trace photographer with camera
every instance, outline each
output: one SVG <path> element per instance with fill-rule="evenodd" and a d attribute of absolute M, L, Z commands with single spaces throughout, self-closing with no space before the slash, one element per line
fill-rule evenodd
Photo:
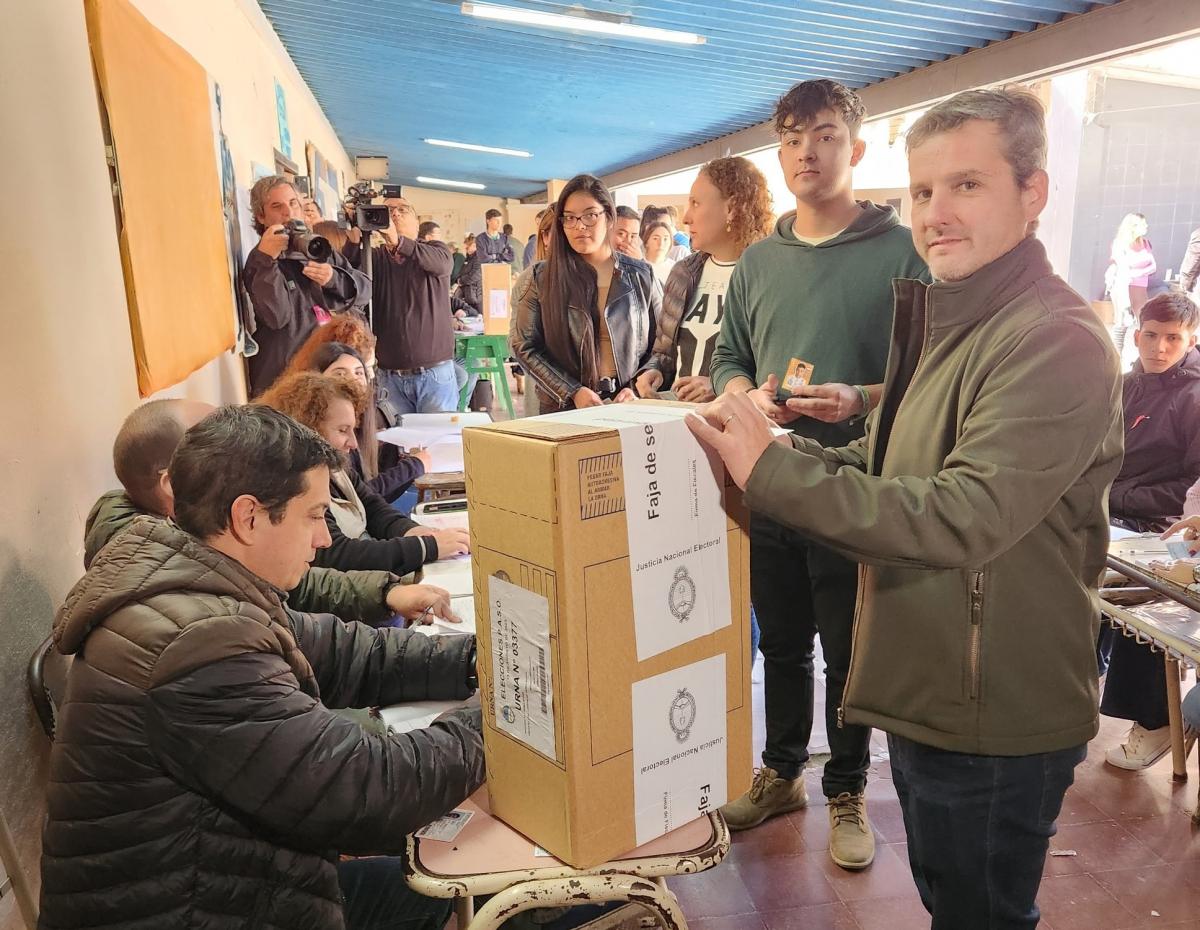
<path fill-rule="evenodd" d="M 384 188 L 384 200 L 390 224 L 378 232 L 383 244 L 372 247 L 372 327 L 377 337 L 378 384 L 381 390 L 378 407 L 392 427 L 403 414 L 457 411 L 459 395 L 453 362 L 455 346 L 452 325 L 449 279 L 454 261 L 445 242 L 419 238 L 419 221 L 413 206 L 394 189 Z M 349 230 L 344 255 L 357 266 L 362 255 L 360 226 Z"/>
<path fill-rule="evenodd" d="M 304 223 L 300 194 L 286 177 L 277 175 L 259 179 L 251 189 L 250 198 L 255 227 L 262 237 L 246 261 L 242 279 L 253 304 L 259 353 L 249 358 L 250 396 L 255 397 L 267 388 L 283 370 L 290 357 L 316 327 L 329 320 L 330 313 L 363 306 L 370 298 L 370 280 L 333 251 L 327 239 L 314 235 Z"/>

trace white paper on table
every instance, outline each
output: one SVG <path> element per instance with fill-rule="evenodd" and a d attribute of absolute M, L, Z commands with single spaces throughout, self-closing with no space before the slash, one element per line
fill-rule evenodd
<path fill-rule="evenodd" d="M 457 439 L 441 441 L 429 446 L 427 450 L 430 457 L 429 473 L 460 472 L 465 471 L 465 461 L 461 436 Z"/>
<path fill-rule="evenodd" d="M 701 445 L 686 426 L 684 408 L 617 404 L 549 415 L 557 421 L 617 429 L 621 444 L 637 658 L 641 661 L 711 633 L 732 623 L 724 500 L 724 467 L 717 455 Z"/>
<path fill-rule="evenodd" d="M 379 431 L 376 437 L 381 441 L 406 448 L 427 448 L 448 440 L 461 441 L 462 430 L 467 427 L 486 425 L 493 421 L 487 412 L 461 412 L 459 413 L 407 414 L 402 416 L 400 425 Z"/>
<path fill-rule="evenodd" d="M 445 842 L 452 842 L 466 825 L 472 817 L 474 812 L 463 809 L 456 809 L 446 813 L 441 817 L 416 831 L 414 835 L 423 839 Z"/>
<path fill-rule="evenodd" d="M 497 728 L 553 760 L 557 760 L 555 741 L 553 676 L 550 660 L 549 603 L 545 597 L 494 576 L 489 576 L 489 591 L 492 661 L 492 686 Z"/>
<path fill-rule="evenodd" d="M 633 683 L 633 752 L 636 842 L 639 846 L 727 803 L 726 686 L 725 656 L 721 654 Z"/>
<path fill-rule="evenodd" d="M 473 594 L 473 583 L 470 558 L 469 554 L 458 558 L 428 563 L 422 568 L 422 582 L 437 586 L 447 590 L 452 597 L 469 596 Z"/>
<path fill-rule="evenodd" d="M 403 733 L 429 726 L 436 718 L 446 711 L 462 705 L 461 701 L 441 701 L 429 700 L 410 702 L 381 708 L 379 712 L 382 719 L 390 731 L 397 733 Z"/>
<path fill-rule="evenodd" d="M 469 529 L 469 514 L 465 508 L 457 511 L 435 512 L 423 511 L 419 508 L 412 513 L 412 518 L 423 526 L 438 529 Z"/>

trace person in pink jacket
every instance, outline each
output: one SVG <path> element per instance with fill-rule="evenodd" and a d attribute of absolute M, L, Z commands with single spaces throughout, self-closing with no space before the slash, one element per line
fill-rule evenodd
<path fill-rule="evenodd" d="M 1128 213 L 1121 222 L 1111 246 L 1110 263 L 1106 271 L 1106 285 L 1113 304 L 1114 314 L 1112 337 L 1118 352 L 1122 353 L 1126 334 L 1131 325 L 1136 326 L 1141 308 L 1147 300 L 1148 279 L 1158 268 L 1147 236 L 1148 226 L 1145 216 L 1139 213 Z"/>

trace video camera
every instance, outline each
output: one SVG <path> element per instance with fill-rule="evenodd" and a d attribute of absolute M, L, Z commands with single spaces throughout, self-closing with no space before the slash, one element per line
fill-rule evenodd
<path fill-rule="evenodd" d="M 387 206 L 371 204 L 375 198 L 401 197 L 401 186 L 384 184 L 381 191 L 375 189 L 370 181 L 364 181 L 348 188 L 345 204 L 350 222 L 364 232 L 372 232 L 386 229 L 391 225 Z"/>
<path fill-rule="evenodd" d="M 287 248 L 281 257 L 305 261 L 328 262 L 333 252 L 332 246 L 328 239 L 312 232 L 302 220 L 294 219 L 284 225 L 284 231 L 288 237 Z"/>

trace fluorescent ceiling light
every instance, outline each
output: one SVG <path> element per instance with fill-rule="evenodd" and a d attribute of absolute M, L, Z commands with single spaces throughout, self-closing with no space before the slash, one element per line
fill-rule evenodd
<path fill-rule="evenodd" d="M 551 13 L 484 3 L 464 2 L 461 7 L 462 13 L 485 19 L 556 29 L 570 30 L 654 41 L 697 45 L 706 43 L 706 37 L 694 33 L 650 27 L 574 14 Z"/>
<path fill-rule="evenodd" d="M 485 185 L 481 183 L 437 178 L 430 177 L 418 176 L 416 179 L 419 183 L 440 186 L 446 186 L 477 190 L 485 190 Z"/>
<path fill-rule="evenodd" d="M 426 138 L 423 141 L 430 145 L 462 149 L 473 151 L 528 158 L 532 156 L 530 152 L 519 150 L 468 143 Z"/>

